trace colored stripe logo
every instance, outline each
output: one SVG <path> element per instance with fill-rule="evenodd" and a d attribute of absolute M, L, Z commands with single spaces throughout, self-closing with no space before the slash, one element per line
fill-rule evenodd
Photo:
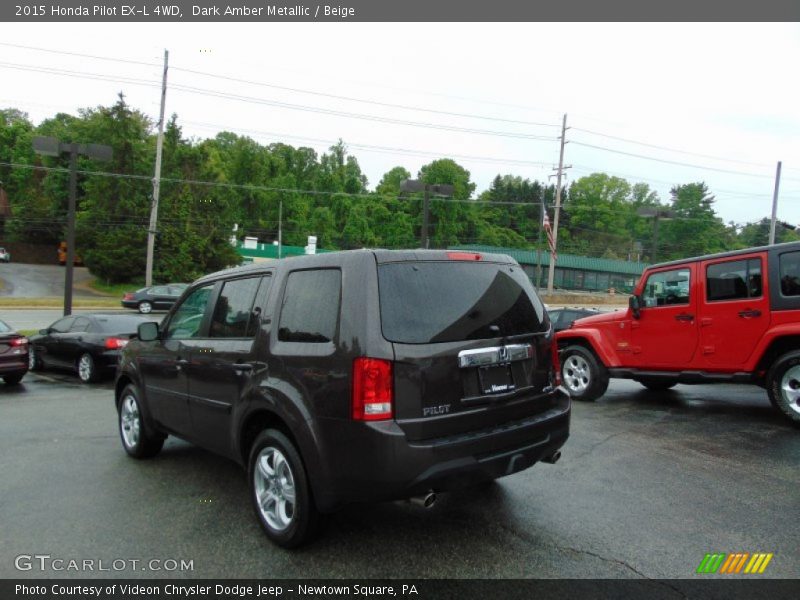
<path fill-rule="evenodd" d="M 724 553 L 707 553 L 696 570 L 697 574 L 760 574 L 764 572 L 774 555 L 773 553 L 732 553 L 728 554 Z"/>

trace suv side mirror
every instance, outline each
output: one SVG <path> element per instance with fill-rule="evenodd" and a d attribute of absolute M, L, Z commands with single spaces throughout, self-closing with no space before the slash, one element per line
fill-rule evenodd
<path fill-rule="evenodd" d="M 137 328 L 137 335 L 140 340 L 146 342 L 153 341 L 159 338 L 159 327 L 157 322 L 145 322 L 139 324 Z"/>
<path fill-rule="evenodd" d="M 631 310 L 632 314 L 635 319 L 640 319 L 640 313 L 641 305 L 639 296 L 635 295 L 629 296 L 629 307 Z"/>

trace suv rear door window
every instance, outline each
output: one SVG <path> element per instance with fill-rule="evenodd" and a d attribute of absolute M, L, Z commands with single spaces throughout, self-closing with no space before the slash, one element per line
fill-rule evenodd
<path fill-rule="evenodd" d="M 296 271 L 289 274 L 282 302 L 278 336 L 278 340 L 286 342 L 299 342 L 326 343 L 334 340 L 338 323 L 341 293 L 341 272 L 337 269 L 318 269 L 314 270 Z"/>
<path fill-rule="evenodd" d="M 378 268 L 382 328 L 384 337 L 391 342 L 415 344 L 483 339 L 543 332 L 544 310 L 527 277 L 519 266 L 493 263 L 420 261 L 382 264 Z"/>
<path fill-rule="evenodd" d="M 780 276 L 781 294 L 784 296 L 800 296 L 800 252 L 789 252 L 780 255 Z"/>
<path fill-rule="evenodd" d="M 253 305 L 260 281 L 260 277 L 250 277 L 252 278 L 230 280 L 224 283 L 216 303 L 211 323 L 210 332 L 210 337 L 238 338 L 253 337 L 256 327 L 254 326 L 259 316 L 253 314 Z"/>
<path fill-rule="evenodd" d="M 731 261 L 709 265 L 706 272 L 707 290 L 707 301 L 713 301 L 743 299 L 761 296 L 761 263 L 760 259 L 743 260 Z"/>

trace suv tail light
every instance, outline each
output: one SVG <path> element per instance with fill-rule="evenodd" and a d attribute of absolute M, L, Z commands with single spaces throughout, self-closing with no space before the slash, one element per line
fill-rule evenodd
<path fill-rule="evenodd" d="M 17 347 L 26 345 L 30 342 L 29 341 L 26 337 L 22 337 L 18 338 L 14 338 L 9 341 L 9 346 L 13 347 Z"/>
<path fill-rule="evenodd" d="M 105 340 L 105 348 L 112 350 L 124 348 L 128 343 L 130 339 L 122 338 L 110 337 Z"/>
<path fill-rule="evenodd" d="M 352 419 L 359 421 L 371 421 L 392 419 L 393 413 L 393 375 L 392 362 L 387 360 L 361 357 L 354 360 L 353 369 L 352 396 Z"/>
<path fill-rule="evenodd" d="M 554 371 L 553 381 L 553 385 L 557 387 L 561 385 L 561 372 L 558 345 L 555 339 L 553 339 L 551 346 L 552 367 Z"/>

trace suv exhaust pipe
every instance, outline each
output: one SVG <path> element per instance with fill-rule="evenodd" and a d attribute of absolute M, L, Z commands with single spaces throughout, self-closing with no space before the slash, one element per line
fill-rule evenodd
<path fill-rule="evenodd" d="M 431 490 L 427 493 L 423 495 L 419 496 L 415 496 L 408 499 L 409 502 L 416 505 L 421 506 L 426 509 L 432 508 L 436 502 L 437 496 L 435 492 Z"/>
<path fill-rule="evenodd" d="M 545 457 L 541 459 L 543 463 L 544 462 L 550 464 L 555 464 L 561 457 L 561 451 L 559 450 L 549 456 Z"/>

